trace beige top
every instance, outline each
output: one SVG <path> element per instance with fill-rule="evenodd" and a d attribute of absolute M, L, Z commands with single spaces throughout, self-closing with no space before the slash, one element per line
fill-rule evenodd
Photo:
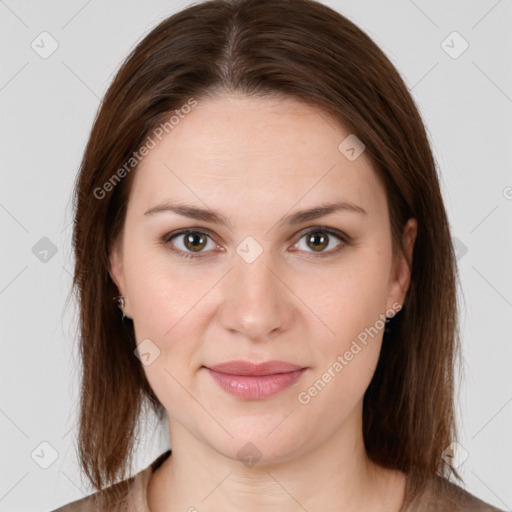
<path fill-rule="evenodd" d="M 409 480 L 407 480 L 404 504 L 399 512 L 505 512 L 484 502 L 455 484 L 451 483 L 446 479 L 438 476 L 431 480 L 423 492 L 410 502 L 410 495 Z M 134 476 L 114 485 L 129 488 L 128 496 L 123 503 L 119 503 L 114 512 L 150 512 L 147 499 L 147 489 L 152 472 L 156 470 L 171 453 L 171 449 L 162 454 L 143 470 Z M 63 506 L 52 512 L 100 512 L 94 502 L 94 497 L 98 495 L 101 491 Z"/>

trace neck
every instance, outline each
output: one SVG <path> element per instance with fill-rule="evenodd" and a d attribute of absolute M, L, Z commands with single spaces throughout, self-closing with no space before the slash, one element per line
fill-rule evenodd
<path fill-rule="evenodd" d="M 180 424 L 170 419 L 169 426 L 172 454 L 155 472 L 151 478 L 148 493 L 149 508 L 153 512 L 168 512 L 179 510 L 192 512 L 235 511 L 254 512 L 262 510 L 270 512 L 291 512 L 316 510 L 352 512 L 364 510 L 370 512 L 399 512 L 404 499 L 405 487 L 405 475 L 401 472 L 382 468 L 369 461 L 364 446 L 361 421 L 353 421 L 353 417 L 331 437 L 312 449 L 305 450 L 279 462 L 262 459 L 250 467 L 220 453 L 195 437 Z M 355 418 L 362 418 L 362 408 L 357 411 Z"/>

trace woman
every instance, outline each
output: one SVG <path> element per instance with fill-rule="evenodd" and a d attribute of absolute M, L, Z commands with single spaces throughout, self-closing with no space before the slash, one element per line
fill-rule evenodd
<path fill-rule="evenodd" d="M 76 186 L 76 210 L 73 242 L 76 255 L 74 282 L 80 302 L 83 375 L 78 453 L 85 473 L 98 493 L 63 507 L 59 511 L 101 510 L 174 511 L 332 510 L 398 512 L 436 510 L 497 510 L 448 480 L 451 475 L 461 480 L 451 456 L 456 445 L 453 374 L 459 352 L 456 294 L 456 264 L 434 160 L 420 115 L 398 72 L 372 40 L 345 17 L 311 0 L 214 0 L 189 7 L 163 21 L 133 51 L 118 72 L 103 101 L 90 136 Z M 148 404 L 167 423 L 172 448 L 130 479 L 138 421 Z"/>

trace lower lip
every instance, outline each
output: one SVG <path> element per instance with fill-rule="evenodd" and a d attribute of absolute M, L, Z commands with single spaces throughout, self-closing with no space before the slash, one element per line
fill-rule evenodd
<path fill-rule="evenodd" d="M 219 372 L 206 368 L 210 374 L 221 388 L 227 392 L 237 397 L 248 400 L 256 400 L 265 398 L 276 394 L 282 391 L 297 382 L 305 370 L 305 368 L 291 372 L 261 376 L 245 376 L 228 374 Z"/>

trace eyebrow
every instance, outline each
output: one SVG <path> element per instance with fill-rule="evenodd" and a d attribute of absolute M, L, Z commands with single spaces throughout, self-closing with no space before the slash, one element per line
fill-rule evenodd
<path fill-rule="evenodd" d="M 349 201 L 339 201 L 331 203 L 326 203 L 307 209 L 298 211 L 283 217 L 279 220 L 277 224 L 290 226 L 319 218 L 341 211 L 367 215 L 367 212 L 360 206 Z M 164 212 L 173 212 L 185 217 L 215 224 L 223 225 L 231 229 L 230 221 L 218 211 L 206 208 L 202 208 L 181 204 L 174 204 L 166 202 L 151 208 L 144 213 L 144 215 L 152 215 Z"/>

